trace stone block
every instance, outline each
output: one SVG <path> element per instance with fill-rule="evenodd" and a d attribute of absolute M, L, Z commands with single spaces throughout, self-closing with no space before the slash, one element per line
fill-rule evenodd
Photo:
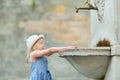
<path fill-rule="evenodd" d="M 120 45 L 115 45 L 111 47 L 111 55 L 114 56 L 118 56 L 116 55 L 120 56 Z"/>
<path fill-rule="evenodd" d="M 120 78 L 120 67 L 119 69 L 120 63 L 120 56 L 113 56 L 112 58 L 109 66 L 104 80 L 119 80 Z"/>

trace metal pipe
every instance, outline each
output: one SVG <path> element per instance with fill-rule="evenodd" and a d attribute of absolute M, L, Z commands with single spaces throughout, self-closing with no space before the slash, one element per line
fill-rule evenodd
<path fill-rule="evenodd" d="M 98 10 L 96 6 L 94 6 L 91 4 L 87 2 L 86 4 L 85 2 L 85 6 L 77 8 L 75 8 L 76 10 L 76 12 L 77 14 L 80 9 L 85 10 Z"/>
<path fill-rule="evenodd" d="M 76 13 L 78 13 L 80 9 L 81 10 L 99 10 L 97 8 L 91 7 L 81 7 L 77 8 L 74 9 L 76 9 Z"/>

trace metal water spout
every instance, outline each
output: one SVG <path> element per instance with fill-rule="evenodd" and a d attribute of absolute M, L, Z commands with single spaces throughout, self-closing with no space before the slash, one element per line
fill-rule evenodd
<path fill-rule="evenodd" d="M 84 6 L 78 8 L 74 8 L 76 9 L 76 13 L 78 13 L 78 11 L 82 9 L 83 10 L 98 10 L 97 7 L 89 3 L 89 0 L 86 0 Z"/>

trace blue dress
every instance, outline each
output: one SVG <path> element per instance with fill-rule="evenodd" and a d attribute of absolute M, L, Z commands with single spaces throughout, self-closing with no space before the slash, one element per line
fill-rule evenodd
<path fill-rule="evenodd" d="M 31 73 L 30 76 L 30 80 L 52 80 L 51 74 L 48 69 L 48 62 L 46 58 L 47 57 L 42 57 L 38 58 L 35 62 L 30 62 Z"/>

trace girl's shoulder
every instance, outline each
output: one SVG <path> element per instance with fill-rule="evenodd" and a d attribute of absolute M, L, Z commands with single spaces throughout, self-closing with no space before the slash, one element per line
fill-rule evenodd
<path fill-rule="evenodd" d="M 31 52 L 30 51 L 30 56 L 33 56 L 41 51 L 42 50 L 35 50 Z"/>
<path fill-rule="evenodd" d="M 30 62 L 35 62 L 36 60 L 39 59 L 40 57 L 38 57 L 36 58 L 36 56 L 41 50 L 35 50 L 35 51 L 33 51 L 30 53 Z M 43 57 L 41 56 L 41 57 Z"/>
<path fill-rule="evenodd" d="M 36 57 L 35 59 L 34 56 L 38 51 L 36 50 L 31 52 L 30 53 L 30 62 L 35 62 L 36 61 Z"/>

